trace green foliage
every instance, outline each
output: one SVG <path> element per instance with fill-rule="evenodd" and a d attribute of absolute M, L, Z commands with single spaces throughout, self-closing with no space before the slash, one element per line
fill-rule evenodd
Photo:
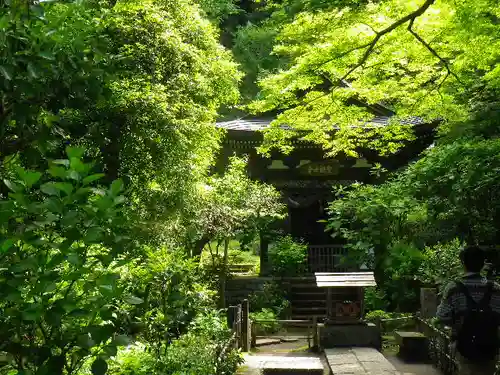
<path fill-rule="evenodd" d="M 235 59 L 242 64 L 242 67 L 246 74 L 244 80 L 241 85 L 241 91 L 244 99 L 253 100 L 258 91 L 258 87 L 256 81 L 258 76 L 263 76 L 277 70 L 280 65 L 284 65 L 284 62 L 279 60 L 276 56 L 271 55 L 275 38 L 278 33 L 277 28 L 272 25 L 262 25 L 260 26 L 250 23 L 239 28 L 235 33 L 233 49 Z"/>
<path fill-rule="evenodd" d="M 376 323 L 381 322 L 382 333 L 387 333 L 392 332 L 396 330 L 403 330 L 413 328 L 415 324 L 412 318 L 412 314 L 406 313 L 391 313 L 381 310 L 377 310 L 366 313 L 365 320 L 369 322 Z M 399 319 L 401 318 L 409 318 L 407 319 Z"/>
<path fill-rule="evenodd" d="M 242 358 L 236 350 L 231 349 L 228 355 L 220 362 L 222 352 L 229 341 L 230 336 L 230 332 L 225 325 L 225 321 L 215 314 L 198 317 L 193 323 L 192 328 L 188 333 L 172 343 L 166 353 L 162 369 L 165 374 L 180 375 L 187 374 L 198 375 L 211 375 L 215 373 L 223 375 L 231 375 L 235 373 L 238 365 L 242 363 Z"/>
<path fill-rule="evenodd" d="M 374 287 L 367 287 L 364 291 L 364 304 L 365 310 L 370 313 L 377 310 L 381 310 L 386 311 L 388 304 L 385 293 L 381 289 Z"/>
<path fill-rule="evenodd" d="M 269 310 L 273 312 L 275 316 L 286 319 L 289 312 L 290 304 L 289 300 L 286 297 L 283 287 L 276 282 L 267 282 L 263 284 L 262 289 L 251 294 L 249 297 L 250 308 L 252 313 L 258 313 L 265 310 Z"/>
<path fill-rule="evenodd" d="M 147 351 L 146 347 L 142 344 L 137 343 L 126 348 L 119 350 L 116 357 L 114 359 L 110 364 L 109 375 L 149 375 L 154 373 L 158 373 L 156 368 L 157 366 L 157 359 L 153 354 Z"/>
<path fill-rule="evenodd" d="M 84 150 L 67 147 L 67 159 L 53 160 L 44 174 L 18 168 L 17 179 L 4 181 L 10 190 L 8 197 L 0 202 L 0 223 L 1 263 L 0 284 L 1 304 L 0 327 L 2 344 L 0 349 L 8 360 L 1 365 L 4 370 L 43 374 L 72 374 L 78 371 L 86 359 L 92 358 L 93 374 L 105 374 L 106 360 L 116 352 L 117 347 L 128 344 L 129 340 L 121 324 L 124 309 L 143 300 L 125 293 L 120 282 L 120 272 L 129 261 L 129 255 L 134 246 L 134 241 L 127 237 L 127 227 L 122 214 L 122 206 L 125 199 L 122 194 L 123 184 L 118 179 L 107 188 L 97 187 L 96 183 L 103 175 L 93 173 L 93 165 L 81 160 Z"/>
<path fill-rule="evenodd" d="M 200 15 L 200 8 L 188 0 L 140 0 L 115 2 L 43 2 L 30 8 L 18 5 L 0 8 L 1 28 L 8 31 L 0 63 L 0 92 L 3 102 L 0 117 L 0 159 L 20 153 L 22 164 L 43 170 L 44 157 L 59 158 L 66 143 L 85 145 L 89 155 L 96 159 L 106 173 L 107 183 L 121 176 L 127 183 L 130 208 L 143 222 L 137 234 L 157 243 L 165 240 L 164 231 L 184 212 L 189 212 L 197 198 L 196 185 L 205 177 L 221 135 L 213 125 L 219 105 L 237 102 L 239 73 L 229 53 L 219 44 L 216 29 Z"/>
<path fill-rule="evenodd" d="M 131 329 L 140 339 L 148 344 L 148 348 L 158 354 L 162 352 L 171 340 L 186 332 L 191 323 L 198 313 L 214 307 L 213 297 L 215 293 L 202 284 L 201 276 L 197 271 L 197 265 L 191 260 L 186 259 L 181 253 L 162 248 L 160 249 L 146 249 L 144 258 L 140 259 L 129 267 L 128 272 L 123 276 L 129 293 L 140 298 L 141 303 L 135 304 L 129 312 Z"/>
<path fill-rule="evenodd" d="M 214 374 L 231 375 L 235 373 L 237 367 L 242 361 L 240 354 L 231 347 L 226 356 L 220 356 L 230 337 L 223 320 L 216 314 L 198 316 L 193 322 L 191 328 L 188 333 L 173 341 L 166 351 L 159 356 L 153 356 L 143 344 L 137 344 L 124 350 L 120 350 L 116 358 L 111 364 L 110 375 L 144 375 L 148 374 L 169 375 L 210 375 Z M 223 362 L 219 361 L 222 357 Z"/>
<path fill-rule="evenodd" d="M 288 277 L 302 275 L 305 270 L 307 258 L 307 245 L 293 240 L 291 236 L 286 236 L 278 239 L 269 249 L 269 259 L 272 269 L 272 274 L 277 276 Z"/>
<path fill-rule="evenodd" d="M 220 23 L 225 20 L 229 17 L 236 14 L 240 13 L 241 9 L 236 5 L 236 0 L 198 0 L 198 2 L 208 18 L 218 23 Z"/>
<path fill-rule="evenodd" d="M 432 285 L 439 285 L 440 288 L 444 288 L 448 283 L 456 278 L 460 273 L 464 269 L 459 257 L 460 250 L 466 245 L 456 239 L 447 243 L 438 244 L 431 247 L 426 247 L 423 252 L 423 260 L 420 266 L 419 275 L 423 281 Z"/>
<path fill-rule="evenodd" d="M 273 186 L 256 181 L 251 180 L 246 173 L 247 159 L 233 157 L 224 174 L 212 176 L 204 187 L 200 210 L 192 225 L 197 232 L 199 237 L 204 236 L 212 240 L 221 241 L 244 235 L 254 237 L 269 227 L 274 221 L 282 219 L 285 214 L 285 206 L 281 201 L 281 195 Z"/>
<path fill-rule="evenodd" d="M 289 62 L 285 68 L 270 74 L 263 73 L 260 78 L 261 93 L 250 108 L 257 112 L 280 111 L 272 128 L 267 131 L 264 153 L 273 148 L 283 149 L 294 135 L 280 125 L 285 125 L 299 133 L 309 131 L 305 139 L 321 144 L 333 154 L 341 152 L 354 155 L 363 147 L 386 153 L 394 152 L 414 135 L 410 127 L 401 125 L 399 121 L 410 116 L 419 116 L 427 120 L 443 119 L 447 121 L 465 120 L 473 109 L 468 98 L 479 87 L 491 89 L 499 86 L 498 49 L 500 28 L 498 8 L 495 2 L 488 0 L 474 2 L 385 0 L 370 3 L 358 2 L 358 6 L 342 6 L 339 2 L 316 6 L 304 1 L 302 7 L 296 7 L 291 18 L 287 13 L 294 7 L 277 7 L 271 18 L 278 31 L 272 54 Z M 398 115 L 395 123 L 382 129 L 370 127 L 363 129 L 351 126 L 369 123 L 374 114 L 365 106 L 353 106 L 352 102 L 373 105 L 381 103 Z"/>
<path fill-rule="evenodd" d="M 22 158 L 29 165 L 36 163 L 43 168 L 40 162 L 40 153 L 44 154 L 59 147 L 49 142 L 55 138 L 64 139 L 67 132 L 73 131 L 70 125 L 65 128 L 58 116 L 65 111 L 78 111 L 92 106 L 105 95 L 106 88 L 103 82 L 106 76 L 103 66 L 113 63 L 115 56 L 103 54 L 107 41 L 103 31 L 103 26 L 95 16 L 94 9 L 86 4 L 36 3 L 29 5 L 25 2 L 13 1 L 9 6 L 0 7 L 0 26 L 2 37 L 2 54 L 0 58 L 0 93 L 2 100 L 0 115 L 0 158 L 16 154 L 22 150 Z"/>
<path fill-rule="evenodd" d="M 391 314 L 385 311 L 381 310 L 373 310 L 375 311 L 370 311 L 370 312 L 366 314 L 365 318 L 367 321 L 374 322 L 379 319 L 389 319 L 391 318 Z"/>
<path fill-rule="evenodd" d="M 252 324 L 257 324 L 256 330 L 256 334 L 260 335 L 271 334 L 278 332 L 281 328 L 281 324 L 276 322 L 277 318 L 278 318 L 273 310 L 268 308 L 264 308 L 259 311 L 254 312 L 250 313 L 250 319 L 252 320 Z"/>

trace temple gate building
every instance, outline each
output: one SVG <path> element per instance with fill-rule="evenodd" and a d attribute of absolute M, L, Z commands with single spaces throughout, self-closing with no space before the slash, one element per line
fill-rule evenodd
<path fill-rule="evenodd" d="M 384 158 L 369 150 L 359 150 L 362 157 L 358 159 L 340 155 L 334 158 L 327 157 L 321 146 L 299 140 L 294 141 L 294 149 L 288 156 L 274 151 L 269 158 L 257 153 L 256 149 L 263 141 L 263 130 L 272 123 L 273 117 L 247 117 L 239 119 L 217 123 L 218 127 L 227 130 L 216 168 L 220 173 L 228 164 L 230 156 L 236 155 L 248 155 L 249 160 L 248 171 L 251 178 L 274 185 L 281 192 L 288 206 L 288 218 L 283 224 L 283 230 L 296 239 L 301 239 L 309 244 L 308 272 L 332 272 L 346 270 L 340 267 L 340 259 L 344 253 L 340 240 L 332 238 L 330 233 L 325 232 L 325 224 L 319 221 L 327 218 L 326 210 L 328 203 L 334 199 L 333 185 L 349 185 L 354 182 L 373 183 L 381 183 L 380 178 L 369 172 L 375 163 L 379 163 L 390 172 L 405 166 L 432 144 L 437 123 L 426 123 L 417 118 L 408 120 L 408 126 L 413 126 L 416 135 L 415 140 L 406 142 L 398 152 Z M 377 115 L 370 123 L 375 126 L 386 126 L 389 122 L 391 112 L 378 109 Z M 267 242 L 261 239 L 261 271 L 265 273 L 267 261 Z"/>

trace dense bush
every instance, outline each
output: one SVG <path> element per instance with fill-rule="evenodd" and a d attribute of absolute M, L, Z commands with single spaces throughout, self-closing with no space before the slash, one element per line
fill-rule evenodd
<path fill-rule="evenodd" d="M 262 335 L 275 333 L 279 331 L 282 326 L 276 321 L 278 318 L 273 310 L 268 308 L 264 308 L 259 311 L 254 312 L 250 313 L 250 319 L 252 320 L 252 324 L 256 324 L 255 334 Z"/>
<path fill-rule="evenodd" d="M 118 347 L 130 342 L 121 325 L 124 313 L 134 305 L 142 303 L 142 299 L 127 293 L 120 281 L 121 273 L 134 253 L 134 241 L 128 237 L 127 227 L 121 210 L 125 199 L 122 195 L 122 184 L 118 179 L 109 187 L 99 187 L 95 184 L 104 175 L 92 172 L 93 165 L 82 161 L 83 149 L 67 148 L 67 159 L 54 160 L 44 174 L 17 168 L 18 179 L 4 181 L 10 190 L 7 200 L 0 200 L 0 242 L 2 267 L 0 271 L 0 349 L 6 360 L 0 366 L 4 370 L 16 370 L 20 373 L 55 374 L 75 374 L 89 358 L 95 359 L 92 365 L 94 374 L 104 374 L 107 366 L 106 359 L 115 354 Z"/>
<path fill-rule="evenodd" d="M 377 310 L 387 310 L 388 302 L 385 294 L 383 290 L 375 287 L 366 287 L 364 293 L 364 303 L 365 311 L 370 312 Z"/>
<path fill-rule="evenodd" d="M 307 258 L 307 245 L 294 241 L 291 236 L 285 236 L 276 241 L 269 249 L 269 259 L 272 269 L 272 274 L 276 276 L 288 277 L 292 276 L 301 275 L 305 271 Z"/>
<path fill-rule="evenodd" d="M 449 242 L 427 247 L 423 250 L 423 257 L 418 274 L 420 279 L 424 282 L 433 286 L 437 285 L 441 290 L 450 281 L 456 278 L 464 268 L 459 258 L 460 249 L 465 245 L 457 239 Z"/>
<path fill-rule="evenodd" d="M 124 280 L 128 290 L 136 296 L 140 297 L 143 302 L 134 306 L 129 312 L 131 328 L 140 340 L 148 343 L 150 349 L 154 349 L 158 353 L 164 350 L 168 343 L 186 332 L 195 316 L 215 307 L 215 293 L 202 283 L 201 275 L 197 270 L 197 264 L 180 253 L 165 248 L 153 249 L 145 248 L 143 257 L 132 265 L 124 276 Z"/>
<path fill-rule="evenodd" d="M 252 312 L 260 312 L 265 309 L 269 309 L 278 317 L 286 318 L 289 312 L 290 304 L 289 300 L 286 298 L 286 294 L 281 285 L 276 282 L 267 282 L 263 284 L 262 289 L 253 293 L 249 296 L 250 310 Z"/>
<path fill-rule="evenodd" d="M 220 356 L 230 339 L 230 332 L 226 327 L 224 319 L 213 313 L 206 315 L 200 315 L 191 324 L 189 332 L 172 341 L 166 350 L 158 355 L 154 355 L 141 343 L 120 351 L 111 365 L 110 375 L 144 375 L 148 374 L 169 375 L 232 375 L 241 361 L 241 357 L 237 350 L 231 349 L 224 357 Z"/>

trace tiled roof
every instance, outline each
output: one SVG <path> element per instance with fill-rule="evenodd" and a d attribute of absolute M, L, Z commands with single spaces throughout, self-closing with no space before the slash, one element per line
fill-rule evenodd
<path fill-rule="evenodd" d="M 262 130 L 270 126 L 270 123 L 274 120 L 269 118 L 242 118 L 234 120 L 216 123 L 216 127 L 227 129 L 225 130 L 248 131 L 250 132 L 255 131 Z M 363 125 L 367 127 L 382 127 L 388 125 L 391 117 L 383 116 L 377 116 L 369 122 Z M 402 124 L 407 125 L 421 125 L 425 123 L 422 118 L 416 117 L 411 117 L 401 121 Z"/>

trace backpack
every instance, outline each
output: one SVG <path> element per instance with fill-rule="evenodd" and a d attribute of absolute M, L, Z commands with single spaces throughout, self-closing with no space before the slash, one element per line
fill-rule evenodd
<path fill-rule="evenodd" d="M 498 353 L 499 343 L 498 333 L 499 321 L 497 314 L 491 309 L 490 302 L 493 290 L 493 283 L 489 282 L 484 297 L 477 303 L 476 303 L 463 283 L 457 282 L 459 288 L 464 294 L 467 300 L 467 308 L 463 317 L 462 323 L 458 330 L 457 337 L 457 349 L 460 354 L 467 359 L 473 362 L 482 362 L 495 359 Z"/>

